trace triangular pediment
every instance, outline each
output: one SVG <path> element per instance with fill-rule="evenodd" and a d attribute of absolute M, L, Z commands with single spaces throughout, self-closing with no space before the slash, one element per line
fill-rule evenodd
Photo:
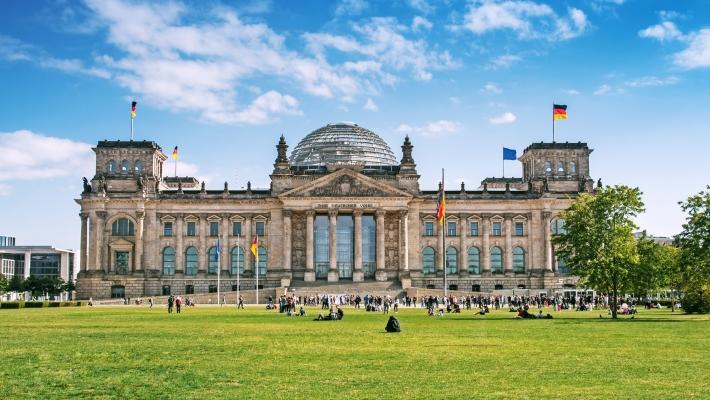
<path fill-rule="evenodd" d="M 319 178 L 300 187 L 288 191 L 284 193 L 279 197 L 287 197 L 291 198 L 296 197 L 401 197 L 412 198 L 411 194 L 378 181 L 372 178 L 349 169 L 340 169 L 332 173 Z"/>

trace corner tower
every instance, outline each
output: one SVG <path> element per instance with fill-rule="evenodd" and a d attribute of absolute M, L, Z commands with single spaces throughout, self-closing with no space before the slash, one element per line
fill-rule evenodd
<path fill-rule="evenodd" d="M 563 192 L 576 191 L 591 191 L 593 187 L 593 182 L 590 176 L 589 157 L 593 150 L 588 147 L 586 143 L 579 142 L 575 143 L 559 143 L 555 142 L 549 143 L 540 142 L 532 144 L 525 149 L 522 156 L 517 159 L 523 164 L 523 181 L 532 183 L 533 187 L 541 191 L 559 191 Z"/>

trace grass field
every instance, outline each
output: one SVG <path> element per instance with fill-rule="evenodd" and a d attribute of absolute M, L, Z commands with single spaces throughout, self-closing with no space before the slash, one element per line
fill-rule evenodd
<path fill-rule="evenodd" d="M 612 321 L 598 318 L 599 312 L 563 312 L 551 320 L 514 320 L 511 313 L 501 311 L 482 317 L 469 312 L 439 318 L 427 317 L 422 309 L 404 309 L 398 313 L 403 331 L 398 334 L 384 334 L 385 315 L 347 309 L 344 321 L 311 321 L 316 308 L 309 309 L 308 318 L 298 318 L 254 308 L 238 311 L 234 308 L 198 307 L 184 311 L 181 315 L 168 315 L 164 308 L 110 307 L 0 310 L 0 399 L 109 398 L 169 398 L 200 399 L 223 398 L 306 399 L 469 398 L 671 399 L 710 398 L 710 316 L 690 316 L 668 310 L 644 311 L 633 320 Z"/>

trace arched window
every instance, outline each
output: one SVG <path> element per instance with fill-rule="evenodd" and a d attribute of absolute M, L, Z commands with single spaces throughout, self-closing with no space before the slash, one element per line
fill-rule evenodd
<path fill-rule="evenodd" d="M 198 268 L 198 250 L 194 247 L 188 247 L 185 252 L 185 275 L 196 275 Z"/>
<path fill-rule="evenodd" d="M 564 174 L 564 165 L 563 161 L 558 161 L 557 164 L 557 174 L 560 175 Z"/>
<path fill-rule="evenodd" d="M 502 251 L 500 247 L 493 247 L 490 251 L 490 264 L 492 273 L 503 273 Z"/>
<path fill-rule="evenodd" d="M 576 164 L 574 161 L 570 161 L 568 170 L 569 174 L 576 174 L 577 170 L 576 168 Z"/>
<path fill-rule="evenodd" d="M 126 218 L 120 218 L 113 222 L 112 227 L 112 236 L 134 236 L 134 226 L 133 222 Z"/>
<path fill-rule="evenodd" d="M 258 272 L 260 276 L 265 276 L 266 274 L 267 258 L 268 257 L 266 248 L 262 246 L 261 245 L 258 249 Z"/>
<path fill-rule="evenodd" d="M 523 248 L 519 247 L 515 247 L 513 250 L 513 273 L 525 273 L 525 252 Z"/>
<path fill-rule="evenodd" d="M 175 271 L 175 250 L 171 247 L 165 247 L 163 251 L 162 258 L 162 275 L 174 275 Z"/>
<path fill-rule="evenodd" d="M 128 160 L 123 160 L 121 164 L 121 173 L 123 173 L 125 174 L 129 172 L 129 164 Z"/>
<path fill-rule="evenodd" d="M 240 247 L 234 247 L 231 251 L 231 256 L 230 273 L 233 275 L 240 274 L 244 274 L 244 249 Z"/>
<path fill-rule="evenodd" d="M 468 268 L 469 274 L 473 274 L 477 275 L 480 274 L 480 250 L 476 247 L 471 247 L 468 251 Z"/>
<path fill-rule="evenodd" d="M 134 168 L 135 172 L 139 173 L 143 171 L 143 164 L 141 160 L 136 160 L 134 164 Z"/>
<path fill-rule="evenodd" d="M 446 251 L 446 262 L 447 274 L 454 274 L 458 273 L 458 252 L 456 248 L 452 246 L 449 246 Z"/>
<path fill-rule="evenodd" d="M 208 274 L 216 274 L 218 273 L 219 265 L 219 258 L 217 248 L 218 247 L 214 246 L 209 248 L 208 253 Z"/>
<path fill-rule="evenodd" d="M 433 274 L 435 271 L 435 250 L 431 247 L 425 247 L 422 252 L 422 273 L 427 274 Z"/>
<path fill-rule="evenodd" d="M 116 173 L 117 167 L 116 161 L 112 159 L 107 163 L 107 173 L 111 174 Z"/>
<path fill-rule="evenodd" d="M 544 165 L 544 172 L 547 176 L 548 175 L 552 173 L 552 169 L 551 164 L 548 160 Z"/>

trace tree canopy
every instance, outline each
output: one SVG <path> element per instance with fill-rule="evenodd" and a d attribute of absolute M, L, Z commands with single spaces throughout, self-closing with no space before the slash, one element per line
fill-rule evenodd
<path fill-rule="evenodd" d="M 685 201 L 679 203 L 682 210 L 688 214 L 681 233 L 676 236 L 676 243 L 680 249 L 680 257 L 679 270 L 681 285 L 684 293 L 683 306 L 686 312 L 698 312 L 705 313 L 710 312 L 710 186 L 706 186 L 706 190 L 690 197 Z"/>

